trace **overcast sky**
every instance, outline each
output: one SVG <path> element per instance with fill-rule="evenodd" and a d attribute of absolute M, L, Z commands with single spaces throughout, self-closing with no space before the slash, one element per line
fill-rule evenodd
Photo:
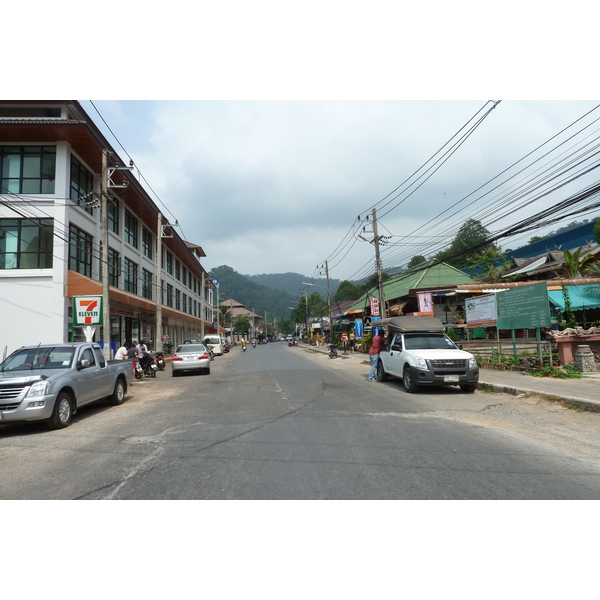
<path fill-rule="evenodd" d="M 595 80 L 596 35 L 594 19 L 585 18 L 587 4 L 575 2 L 559 13 L 540 2 L 518 3 L 508 0 L 499 8 L 468 0 L 453 4 L 435 1 L 422 5 L 375 0 L 368 4 L 335 0 L 308 0 L 300 6 L 269 0 L 252 2 L 198 3 L 193 10 L 180 0 L 172 0 L 166 12 L 134 0 L 106 5 L 106 11 L 68 0 L 56 24 L 71 34 L 52 37 L 52 50 L 63 68 L 39 68 L 41 50 L 34 44 L 25 45 L 21 59 L 8 64 L 5 89 L 12 98 L 77 98 L 102 130 L 105 126 L 87 98 L 92 100 L 126 151 L 106 132 L 117 152 L 130 154 L 169 218 L 179 222 L 182 237 L 205 248 L 207 269 L 225 264 L 244 274 L 296 271 L 311 277 L 327 259 L 333 278 L 362 278 L 374 271 L 374 246 L 358 239 L 356 218 L 377 205 L 382 233 L 391 237 L 383 258 L 384 269 L 405 264 L 414 252 L 425 255 L 451 239 L 460 219 L 485 215 L 493 194 L 480 199 L 474 191 L 596 106 L 597 92 Z M 405 198 L 400 190 L 381 202 L 433 156 L 490 100 L 502 100 L 443 164 Z M 46 12 L 44 18 L 28 20 L 28 39 L 45 40 L 54 15 Z M 28 8 L 14 3 L 5 9 L 7 23 L 28 19 Z M 23 46 L 18 27 L 5 32 L 5 45 Z M 505 194 L 527 184 L 515 178 L 494 193 Z M 560 200 L 556 195 L 532 204 L 530 213 Z M 527 216 L 507 203 L 506 210 L 515 221 Z M 538 232 L 534 232 L 506 245 L 516 247 Z M 566 195 L 590 180 L 563 189 Z M 492 229 L 507 226 L 507 220 L 493 223 Z"/>
<path fill-rule="evenodd" d="M 180 223 L 179 233 L 187 240 L 201 245 L 206 253 L 205 268 L 227 265 L 244 274 L 298 272 L 309 277 L 317 274 L 316 267 L 329 259 L 330 276 L 338 279 L 359 278 L 374 271 L 374 246 L 347 233 L 357 221 L 419 169 L 475 116 L 487 116 L 434 173 L 419 187 L 401 195 L 385 208 L 378 208 L 379 234 L 391 236 L 388 243 L 401 245 L 383 255 L 384 269 L 407 263 L 413 253 L 428 254 L 433 240 L 437 245 L 453 239 L 451 224 L 460 224 L 470 216 L 484 219 L 489 195 L 478 200 L 478 193 L 458 207 L 455 217 L 445 211 L 594 108 L 596 101 L 502 101 L 496 105 L 483 99 L 472 101 L 95 101 L 81 101 L 95 122 L 104 129 L 99 112 L 119 140 L 106 133 L 116 150 L 124 156 L 120 142 L 154 190 L 167 217 Z M 502 210 L 507 216 L 489 229 L 504 227 L 564 198 L 567 192 L 581 189 L 588 178 L 521 211 Z M 535 231 L 503 244 L 515 248 L 540 232 Z M 592 126 L 570 144 L 580 144 L 599 127 Z M 580 122 L 587 124 L 600 117 L 597 110 Z M 405 237 L 435 217 L 434 222 L 418 231 L 418 237 Z M 518 190 L 525 184 L 517 177 L 510 183 Z M 363 237 L 373 237 L 369 226 Z M 401 194 L 403 187 L 384 202 Z M 585 215 L 565 222 L 592 217 Z M 402 204 L 390 211 L 403 198 Z"/>

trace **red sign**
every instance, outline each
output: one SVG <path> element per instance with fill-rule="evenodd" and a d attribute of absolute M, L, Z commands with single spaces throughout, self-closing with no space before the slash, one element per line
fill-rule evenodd
<path fill-rule="evenodd" d="M 370 298 L 370 305 L 371 315 L 374 316 L 378 316 L 380 315 L 379 308 L 379 302 L 377 298 Z"/>

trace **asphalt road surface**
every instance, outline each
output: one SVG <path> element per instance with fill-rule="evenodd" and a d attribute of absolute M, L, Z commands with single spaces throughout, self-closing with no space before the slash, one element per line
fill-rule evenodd
<path fill-rule="evenodd" d="M 600 499 L 600 457 L 597 446 L 585 451 L 560 448 L 522 430 L 492 426 L 472 417 L 489 412 L 507 401 L 491 394 L 465 394 L 455 387 L 406 394 L 397 379 L 383 384 L 366 381 L 368 367 L 276 343 L 242 351 L 240 346 L 213 361 L 211 374 L 171 377 L 170 368 L 151 379 L 133 384 L 126 403 L 115 408 L 103 403 L 81 409 L 68 429 L 50 432 L 43 424 L 0 425 L 0 499 L 505 499 Z"/>

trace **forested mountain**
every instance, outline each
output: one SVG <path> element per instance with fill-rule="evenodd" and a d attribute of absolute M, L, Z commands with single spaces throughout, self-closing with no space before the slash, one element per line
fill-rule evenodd
<path fill-rule="evenodd" d="M 325 278 L 319 279 L 314 279 L 298 273 L 288 272 L 289 273 L 249 275 L 245 275 L 248 279 L 272 289 L 285 291 L 296 299 L 300 289 L 305 287 L 303 282 L 316 284 L 314 288 L 310 289 L 310 292 L 317 291 L 325 298 L 327 297 L 327 282 Z M 333 296 L 341 280 L 334 279 L 330 279 L 331 296 Z"/>
<path fill-rule="evenodd" d="M 289 318 L 290 312 L 289 308 L 298 298 L 298 288 L 292 293 L 262 285 L 248 276 L 240 274 L 229 266 L 224 265 L 212 269 L 209 274 L 211 278 L 219 279 L 219 298 L 221 302 L 232 298 L 241 303 L 248 309 L 263 317 L 266 310 L 270 315 L 275 314 L 281 318 Z"/>

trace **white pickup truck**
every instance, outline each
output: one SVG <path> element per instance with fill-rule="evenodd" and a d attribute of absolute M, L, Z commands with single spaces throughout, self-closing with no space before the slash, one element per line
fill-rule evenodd
<path fill-rule="evenodd" d="M 471 393 L 475 391 L 479 377 L 479 370 L 475 357 L 471 354 L 458 348 L 444 333 L 444 327 L 440 320 L 434 317 L 420 316 L 399 316 L 372 322 L 373 327 L 382 327 L 387 334 L 386 341 L 380 354 L 377 371 L 377 380 L 386 381 L 389 375 L 401 378 L 406 392 L 415 392 L 419 386 L 459 385 L 462 391 Z"/>
<path fill-rule="evenodd" d="M 20 421 L 35 421 L 46 420 L 50 429 L 67 428 L 79 406 L 107 397 L 113 406 L 124 403 L 127 387 L 132 382 L 132 362 L 127 360 L 106 361 L 99 345 L 95 343 L 68 343 L 25 347 L 14 352 L 0 364 L 0 423 Z"/>

